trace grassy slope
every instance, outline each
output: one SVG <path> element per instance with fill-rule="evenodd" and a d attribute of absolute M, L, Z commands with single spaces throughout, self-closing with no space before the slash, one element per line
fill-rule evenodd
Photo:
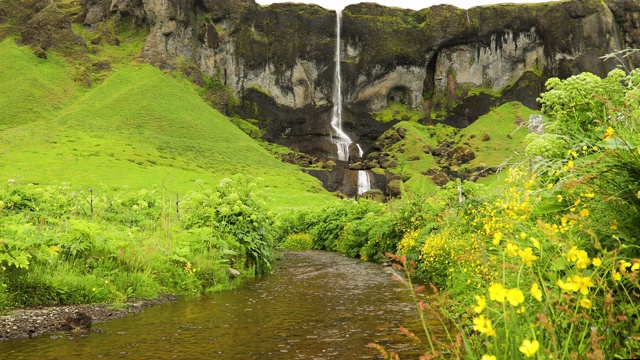
<path fill-rule="evenodd" d="M 63 59 L 52 53 L 48 60 L 39 59 L 32 54 L 29 48 L 16 46 L 10 38 L 0 42 L 0 109 L 0 130 L 34 121 L 49 119 L 79 93 L 79 87 L 71 80 L 69 70 Z"/>
<path fill-rule="evenodd" d="M 469 163 L 470 167 L 481 165 L 490 166 L 496 166 L 508 159 L 513 157 L 515 152 L 522 152 L 524 149 L 523 139 L 528 133 L 528 129 L 523 123 L 527 122 L 530 115 L 538 112 L 532 110 L 517 102 L 510 102 L 501 106 L 487 114 L 482 116 L 468 127 L 463 129 L 458 135 L 457 142 L 461 142 L 469 145 L 475 152 L 476 158 Z M 485 141 L 482 140 L 484 134 L 488 134 L 491 140 Z"/>
<path fill-rule="evenodd" d="M 194 181 L 199 179 L 210 185 L 237 172 L 263 178 L 263 187 L 278 206 L 314 205 L 330 200 L 331 196 L 322 189 L 318 181 L 277 160 L 219 113 L 208 106 L 200 99 L 192 85 L 175 79 L 148 65 L 122 65 L 100 85 L 76 98 L 73 103 L 68 103 L 78 92 L 66 89 L 75 86 L 68 76 L 67 65 L 62 61 L 41 60 L 34 57 L 28 49 L 15 46 L 12 41 L 7 40 L 0 46 L 0 72 L 7 78 L 39 80 L 43 85 L 61 83 L 61 87 L 46 88 L 38 83 L 7 89 L 2 81 L 3 107 L 11 114 L 2 120 L 10 126 L 0 130 L 0 179 L 12 178 L 22 182 L 55 183 L 65 181 L 81 187 L 120 186 L 138 188 L 164 184 L 168 191 L 180 193 L 194 188 Z M 30 69 L 28 78 L 21 69 Z M 66 108 L 59 110 L 66 103 Z"/>
<path fill-rule="evenodd" d="M 434 157 L 424 151 L 426 146 L 434 148 L 444 141 L 453 140 L 456 146 L 463 144 L 472 148 L 476 156 L 473 160 L 466 164 L 461 165 L 458 169 L 469 168 L 475 168 L 479 166 L 490 167 L 497 167 L 517 153 L 524 150 L 523 140 L 528 131 L 526 127 L 518 125 L 528 120 L 529 114 L 537 113 L 517 102 L 511 102 L 498 107 L 480 118 L 468 127 L 463 129 L 456 133 L 455 129 L 443 125 L 427 126 L 407 121 L 398 123 L 394 128 L 402 127 L 407 130 L 405 138 L 386 150 L 394 154 L 398 165 L 396 171 L 410 178 L 405 184 L 406 188 L 412 191 L 423 193 L 433 192 L 437 188 L 430 178 L 420 174 L 429 169 L 440 169 Z M 499 175 L 494 175 L 484 178 L 480 178 L 479 182 L 493 185 L 497 184 Z M 482 141 L 484 134 L 489 135 L 490 140 Z"/>

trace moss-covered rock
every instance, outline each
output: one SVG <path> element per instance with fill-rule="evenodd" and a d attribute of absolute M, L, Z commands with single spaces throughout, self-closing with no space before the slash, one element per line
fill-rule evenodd
<path fill-rule="evenodd" d="M 73 32 L 69 15 L 61 11 L 53 2 L 35 15 L 30 19 L 21 33 L 21 42 L 43 50 L 53 48 L 64 53 L 69 54 L 83 50 L 84 42 L 81 37 Z"/>

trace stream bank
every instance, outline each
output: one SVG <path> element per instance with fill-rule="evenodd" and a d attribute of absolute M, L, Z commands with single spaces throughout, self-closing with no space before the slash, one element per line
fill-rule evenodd
<path fill-rule="evenodd" d="M 135 299 L 122 304 L 89 304 L 49 307 L 37 309 L 14 309 L 7 315 L 0 316 L 0 341 L 12 340 L 35 337 L 39 335 L 61 331 L 70 331 L 74 333 L 86 334 L 87 330 L 73 330 L 73 318 L 79 314 L 85 314 L 91 317 L 93 324 L 100 323 L 110 320 L 142 312 L 145 308 L 156 306 L 176 301 L 177 297 L 173 295 L 167 295 L 152 299 Z M 100 328 L 92 326 L 90 332 L 101 332 Z"/>

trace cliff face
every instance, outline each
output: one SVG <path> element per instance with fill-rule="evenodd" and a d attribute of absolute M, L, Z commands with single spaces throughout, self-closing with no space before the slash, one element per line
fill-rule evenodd
<path fill-rule="evenodd" d="M 387 127 L 376 123 L 368 113 L 386 108 L 390 102 L 399 102 L 414 110 L 424 111 L 425 121 L 438 120 L 457 126 L 466 126 L 491 107 L 506 101 L 517 100 L 536 108 L 535 99 L 550 76 L 566 77 L 586 70 L 602 76 L 621 63 L 614 60 L 603 61 L 600 56 L 637 45 L 640 40 L 640 4 L 629 0 L 573 0 L 562 2 L 522 5 L 510 4 L 461 9 L 446 4 L 417 11 L 389 8 L 369 3 L 351 5 L 344 10 L 342 37 L 342 62 L 346 130 L 355 140 L 372 141 Z M 322 146 L 314 150 L 292 139 L 327 136 L 326 122 L 331 102 L 332 73 L 334 67 L 335 13 L 313 5 L 280 4 L 263 7 L 250 0 L 84 0 L 84 25 L 93 26 L 111 16 L 149 27 L 151 31 L 141 56 L 158 66 L 170 66 L 178 58 L 190 59 L 205 73 L 224 82 L 243 103 L 236 111 L 244 116 L 260 119 L 269 139 L 308 151 L 322 153 Z M 632 66 L 635 59 L 627 59 L 625 65 Z"/>
<path fill-rule="evenodd" d="M 583 1 L 519 5 L 510 4 L 480 7 L 465 10 L 443 5 L 417 11 L 395 9 L 391 10 L 373 4 L 360 4 L 347 7 L 344 12 L 344 31 L 351 56 L 348 60 L 354 63 L 347 87 L 349 94 L 348 102 L 364 109 L 378 109 L 385 106 L 392 96 L 415 109 L 424 109 L 429 118 L 443 120 L 455 126 L 466 126 L 491 107 L 505 101 L 518 100 L 531 107 L 536 107 L 535 100 L 547 78 L 554 76 L 564 78 L 587 70 L 602 76 L 620 64 L 615 60 L 603 61 L 600 56 L 632 46 L 638 41 L 638 3 L 631 1 Z M 405 81 L 397 75 L 411 71 L 414 76 L 413 81 Z"/>

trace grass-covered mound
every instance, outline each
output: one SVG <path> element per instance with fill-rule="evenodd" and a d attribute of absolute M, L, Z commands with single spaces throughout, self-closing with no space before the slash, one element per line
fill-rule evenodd
<path fill-rule="evenodd" d="M 10 79 L 24 79 L 30 84 L 10 88 L 2 87 L 5 112 L 1 121 L 5 127 L 0 133 L 0 177 L 26 183 L 31 182 L 45 184 L 69 182 L 79 187 L 94 187 L 103 185 L 124 186 L 139 189 L 155 184 L 165 186 L 169 192 L 180 193 L 194 188 L 194 182 L 201 179 L 206 184 L 216 184 L 223 178 L 240 173 L 262 178 L 261 182 L 275 202 L 283 206 L 299 206 L 323 202 L 330 198 L 316 180 L 302 173 L 294 167 L 281 163 L 219 113 L 203 102 L 192 84 L 170 76 L 148 65 L 129 64 L 117 66 L 111 75 L 94 88 L 80 91 L 68 75 L 68 66 L 62 59 L 40 60 L 27 49 L 19 48 L 7 39 L 0 48 L 0 57 L 6 60 L 2 66 L 2 76 Z M 21 64 L 35 71 L 25 71 Z M 7 85 L 21 82 L 14 80 Z"/>
<path fill-rule="evenodd" d="M 406 189 L 415 193 L 434 193 L 438 187 L 443 185 L 442 180 L 438 181 L 436 177 L 444 177 L 444 181 L 461 179 L 494 184 L 498 176 L 493 174 L 514 159 L 523 154 L 526 146 L 525 138 L 528 132 L 527 124 L 530 115 L 536 112 L 517 102 L 511 102 L 501 106 L 482 116 L 467 128 L 459 129 L 440 124 L 424 125 L 411 121 L 402 121 L 396 124 L 379 139 L 377 144 L 383 149 L 369 156 L 374 157 L 381 155 L 395 161 L 395 166 L 390 170 L 403 178 Z"/>

